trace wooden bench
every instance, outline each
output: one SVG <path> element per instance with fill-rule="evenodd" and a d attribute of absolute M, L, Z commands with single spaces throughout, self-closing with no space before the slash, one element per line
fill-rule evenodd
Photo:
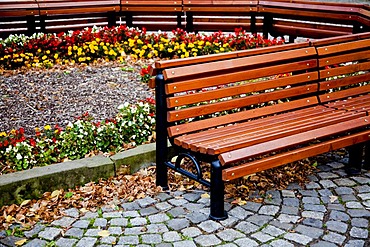
<path fill-rule="evenodd" d="M 35 21 L 36 21 L 35 16 L 39 15 L 39 11 L 37 2 L 33 0 L 27 1 L 29 0 L 20 1 L 14 2 L 16 1 L 10 1 L 4 0 L 6 1 L 0 1 L 0 38 L 4 38 L 12 34 L 25 33 L 30 35 L 34 33 L 36 29 Z"/>
<path fill-rule="evenodd" d="M 141 28 L 145 27 L 147 30 L 157 31 L 158 30 L 173 30 L 177 28 L 185 28 L 185 18 L 183 14 L 182 4 L 182 0 L 164 0 L 158 1 L 136 0 L 121 0 L 121 14 L 126 25 L 130 27 L 137 27 Z"/>
<path fill-rule="evenodd" d="M 338 38 L 332 38 L 310 43 L 293 44 L 179 60 L 155 62 L 156 81 L 157 135 L 157 184 L 167 189 L 167 167 L 210 187 L 211 201 L 210 218 L 216 220 L 226 219 L 227 215 L 224 211 L 224 182 L 235 179 L 278 166 L 334 150 L 356 145 L 357 149 L 350 149 L 350 167 L 359 168 L 357 162 L 362 159 L 362 150 L 357 152 L 359 146 L 370 140 L 370 99 L 370 72 L 370 33 L 351 35 Z M 204 160 L 211 165 L 211 177 L 210 181 L 203 178 L 201 164 Z M 172 162 L 168 156 L 167 139 L 171 142 L 177 153 L 176 161 Z M 182 160 L 188 158 L 197 172 L 193 173 L 181 167 Z M 365 161 L 369 169 L 369 152 Z"/>
<path fill-rule="evenodd" d="M 101 0 L 97 1 L 87 0 L 80 0 L 76 1 L 68 0 L 38 0 L 40 11 L 40 28 L 42 32 L 56 32 L 67 31 L 73 29 L 79 29 L 96 26 L 115 26 L 117 23 L 117 17 L 120 10 L 120 0 Z"/>
<path fill-rule="evenodd" d="M 234 0 L 230 1 L 220 0 L 183 0 L 184 11 L 186 14 L 186 30 L 190 32 L 197 31 L 217 31 L 221 30 L 226 31 L 234 31 L 235 28 L 242 28 L 253 33 L 261 30 L 262 22 L 256 23 L 256 17 L 258 1 L 244 0 Z M 256 29 L 258 25 L 259 29 Z"/>
<path fill-rule="evenodd" d="M 370 31 L 368 23 L 365 23 L 370 16 L 366 10 L 368 6 L 359 4 L 338 3 L 328 2 L 313 2 L 296 0 L 292 1 L 288 0 L 274 0 L 266 1 L 260 0 L 258 7 L 258 12 L 264 16 L 264 32 L 270 34 L 275 37 L 285 35 L 290 35 L 291 42 L 297 37 L 318 38 L 322 38 L 340 36 L 355 33 Z"/>

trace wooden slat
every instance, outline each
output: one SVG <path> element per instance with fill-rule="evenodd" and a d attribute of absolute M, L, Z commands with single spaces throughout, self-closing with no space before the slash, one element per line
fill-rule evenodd
<path fill-rule="evenodd" d="M 329 22 L 339 24 L 350 24 L 355 16 L 355 14 L 340 13 L 332 12 L 321 12 L 312 10 L 312 11 L 307 10 L 303 11 L 298 11 L 294 9 L 275 8 L 263 6 L 259 8 L 259 12 L 273 14 L 278 16 L 275 17 L 279 17 L 292 18 L 292 16 L 297 17 L 295 18 L 300 17 L 300 19 L 313 20 L 319 21 L 322 22 Z"/>
<path fill-rule="evenodd" d="M 295 3 L 289 2 L 275 1 L 259 1 L 259 5 L 263 7 L 268 6 L 277 7 L 281 9 L 295 9 L 296 11 L 301 10 L 313 10 L 329 12 L 339 12 L 354 13 L 358 12 L 361 6 L 362 5 L 353 5 L 349 6 L 345 5 L 336 5 L 330 4 L 326 5 L 316 4 L 312 2 L 307 2 Z"/>
<path fill-rule="evenodd" d="M 370 62 L 365 62 L 363 63 L 358 63 L 350 65 L 337 67 L 333 68 L 326 69 L 324 70 L 320 70 L 320 78 L 322 79 L 335 76 L 352 73 L 362 71 L 370 70 Z"/>
<path fill-rule="evenodd" d="M 326 103 L 328 102 L 346 98 L 351 97 L 358 95 L 360 95 L 370 91 L 370 84 L 365 86 L 352 88 L 345 90 L 319 96 L 321 104 L 322 103 Z"/>
<path fill-rule="evenodd" d="M 243 148 L 233 151 L 224 153 L 218 156 L 222 165 L 224 165 L 243 160 L 247 157 L 250 158 L 265 154 L 271 152 L 280 150 L 284 148 L 288 148 L 293 146 L 302 144 L 307 143 L 311 141 L 341 133 L 365 127 L 370 125 L 370 116 L 366 116 L 351 120 L 316 129 L 290 136 L 251 146 Z"/>
<path fill-rule="evenodd" d="M 238 139 L 240 137 L 245 141 L 257 138 L 262 138 L 261 142 L 265 141 L 266 136 L 273 131 L 275 131 L 279 128 L 278 132 L 285 130 L 295 124 L 303 123 L 301 120 L 311 118 L 316 119 L 335 114 L 336 115 L 341 114 L 344 112 L 333 113 L 334 110 L 329 108 L 312 107 L 310 108 L 267 117 L 246 122 L 235 125 L 229 126 L 219 129 L 212 129 L 188 135 L 182 141 L 181 146 L 184 148 L 191 149 L 194 151 L 199 151 L 203 153 L 207 153 L 207 149 L 219 145 L 220 148 L 228 143 Z M 176 139 L 175 144 L 180 145 L 180 137 Z M 306 120 L 304 124 L 308 123 Z M 311 123 L 312 119 L 310 119 Z"/>
<path fill-rule="evenodd" d="M 358 83 L 370 81 L 370 73 L 365 73 L 367 74 L 361 74 L 354 76 L 348 76 L 336 79 L 320 82 L 319 86 L 320 84 L 319 90 L 322 91 L 326 91 L 326 90 L 338 88 L 346 86 L 353 85 Z M 365 88 L 361 88 L 365 91 L 362 92 L 367 92 L 368 89 L 364 87 Z M 349 90 L 344 88 L 340 91 L 342 91 Z"/>
<path fill-rule="evenodd" d="M 303 107 L 313 106 L 318 104 L 317 97 L 308 97 L 308 98 L 296 100 L 285 103 L 267 106 L 262 108 L 258 108 L 244 111 L 231 114 L 203 120 L 192 122 L 170 127 L 168 129 L 168 133 L 169 137 L 172 137 L 200 130 L 232 123 L 235 123 L 272 114 L 280 113 L 294 109 L 299 109 Z"/>
<path fill-rule="evenodd" d="M 355 34 L 345 35 L 346 36 L 328 38 L 317 40 L 311 41 L 312 45 L 316 47 L 324 46 L 327 45 L 331 45 L 333 44 L 346 42 L 353 41 L 366 38 L 370 38 L 370 32 L 366 32 L 368 33 Z"/>
<path fill-rule="evenodd" d="M 364 39 L 366 40 L 362 40 L 345 43 L 337 44 L 332 45 L 324 47 L 318 47 L 317 50 L 319 56 L 321 56 L 333 54 L 343 52 L 350 52 L 350 51 L 359 49 L 368 48 L 370 45 L 370 39 Z"/>
<path fill-rule="evenodd" d="M 358 97 L 342 100 L 333 102 L 326 104 L 326 106 L 332 108 L 341 110 L 356 111 L 364 111 L 366 112 L 370 110 L 370 94 L 365 94 L 367 95 L 362 95 Z"/>
<path fill-rule="evenodd" d="M 204 141 L 210 140 L 214 138 L 219 138 L 225 134 L 229 133 L 232 128 L 232 132 L 243 131 L 247 129 L 248 131 L 252 128 L 266 126 L 275 122 L 278 123 L 282 123 L 285 121 L 289 121 L 289 119 L 300 119 L 301 117 L 308 118 L 311 116 L 315 116 L 319 114 L 323 114 L 327 112 L 331 112 L 334 110 L 332 109 L 321 106 L 316 106 L 285 113 L 263 118 L 259 118 L 251 121 L 244 122 L 229 126 L 218 128 L 208 129 L 208 130 L 180 136 L 175 138 L 174 143 L 177 145 L 187 149 L 191 146 Z M 232 116 L 229 117 L 232 118 Z"/>
<path fill-rule="evenodd" d="M 230 73 L 230 77 L 227 73 L 219 75 L 212 75 L 205 77 L 188 80 L 183 80 L 179 82 L 172 83 L 166 84 L 165 88 L 166 90 L 166 94 L 172 94 L 194 90 L 211 87 L 244 80 L 250 80 L 254 79 L 297 71 L 304 70 L 308 68 L 314 68 L 316 65 L 316 60 L 307 60 L 303 61 L 294 63 L 294 68 L 292 63 L 284 64 L 282 65 L 268 66 L 251 70 L 245 70 L 238 72 Z M 291 76 L 285 79 L 292 81 L 289 83 L 295 83 L 294 80 L 301 81 L 306 81 L 315 80 L 319 77 L 317 72 L 309 72 L 307 73 L 295 76 Z"/>
<path fill-rule="evenodd" d="M 275 126 L 271 128 L 267 126 L 265 130 L 260 130 L 255 132 L 249 133 L 249 130 L 245 133 L 238 136 L 230 136 L 231 140 L 219 140 L 218 143 L 202 143 L 199 148 L 200 152 L 205 154 L 214 155 L 227 152 L 241 148 L 247 147 L 253 145 L 266 142 L 280 138 L 293 135 L 304 132 L 313 130 L 324 127 L 330 125 L 357 118 L 364 115 L 364 113 L 355 113 L 349 112 L 345 113 L 338 111 L 330 114 L 314 117 L 311 119 L 303 121 L 302 120 L 289 122 L 281 126 Z"/>
<path fill-rule="evenodd" d="M 301 83 L 314 81 L 318 79 L 317 73 L 315 72 L 292 76 L 290 76 L 281 78 L 268 80 L 259 82 L 251 82 L 237 86 L 231 86 L 223 88 L 211 90 L 195 93 L 167 98 L 167 104 L 168 108 L 171 108 L 179 106 L 192 104 L 211 100 L 216 99 L 220 99 L 233 96 L 238 96 L 242 94 L 247 94 L 269 89 L 274 89 L 280 87 L 292 86 L 296 84 L 301 84 Z M 225 78 L 233 80 L 231 81 L 227 80 L 223 81 L 219 81 L 219 83 L 228 83 L 233 82 L 239 80 L 234 80 L 234 75 L 230 75 L 230 78 L 226 73 Z M 264 76 L 266 75 L 260 74 L 258 76 Z M 247 79 L 241 79 L 242 81 Z"/>
<path fill-rule="evenodd" d="M 354 52 L 347 54 L 335 56 L 333 56 L 325 58 L 319 58 L 319 67 L 323 67 L 333 65 L 337 65 L 341 63 L 348 62 L 357 61 L 361 60 L 368 59 L 370 58 L 370 52 L 358 51 L 360 52 Z"/>
<path fill-rule="evenodd" d="M 356 144 L 366 142 L 370 140 L 370 130 L 368 130 L 363 132 L 347 136 L 324 142 L 306 147 L 297 149 L 280 154 L 269 157 L 259 160 L 229 168 L 223 170 L 222 174 L 222 178 L 224 181 L 228 181 L 248 175 L 253 174 L 257 172 L 265 170 L 285 164 L 311 157 L 324 153 L 330 152 L 336 150 Z"/>
<path fill-rule="evenodd" d="M 242 67 L 252 66 L 257 66 L 261 64 L 267 63 L 280 62 L 296 58 L 302 59 L 316 54 L 316 50 L 312 46 L 307 48 L 294 50 L 292 51 L 285 51 L 268 54 L 258 55 L 252 57 L 248 57 L 238 58 L 232 60 L 211 62 L 206 66 L 190 65 L 185 67 L 177 68 L 172 68 L 164 70 L 163 74 L 166 80 L 171 79 L 177 78 L 181 77 L 192 76 L 203 73 L 210 73 L 218 71 L 223 71 L 229 69 L 236 69 Z"/>
<path fill-rule="evenodd" d="M 311 28 L 307 28 L 294 26 L 295 25 L 289 26 L 279 25 L 273 24 L 273 30 L 274 34 L 288 35 L 292 35 L 300 37 L 321 38 L 346 35 L 352 32 L 345 32 L 328 30 L 324 30 Z"/>
<path fill-rule="evenodd" d="M 301 86 L 293 88 L 279 90 L 272 92 L 255 95 L 243 98 L 234 99 L 226 101 L 214 103 L 214 104 L 205 105 L 173 111 L 168 112 L 167 121 L 172 122 L 188 118 L 193 118 L 198 116 L 207 115 L 217 112 L 220 112 L 237 108 L 245 107 L 249 105 L 253 105 L 281 99 L 287 98 L 299 95 L 303 95 L 308 93 L 312 93 L 318 90 L 318 86 L 315 84 L 308 84 L 310 85 Z"/>
<path fill-rule="evenodd" d="M 269 53 L 290 50 L 302 48 L 309 47 L 309 42 L 303 42 L 301 43 L 293 44 L 289 44 L 277 46 L 273 46 L 260 48 L 256 49 L 252 49 L 241 51 L 237 51 L 225 53 L 213 54 L 205 56 L 193 57 L 181 59 L 168 60 L 158 61 L 155 62 L 155 69 L 164 69 L 172 67 L 177 67 L 187 65 L 197 64 L 207 62 L 230 59 L 228 58 L 244 57 Z M 154 75 L 156 74 L 151 74 Z"/>

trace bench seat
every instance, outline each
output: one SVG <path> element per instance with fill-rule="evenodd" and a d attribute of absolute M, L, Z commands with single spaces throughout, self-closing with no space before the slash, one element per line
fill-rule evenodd
<path fill-rule="evenodd" d="M 210 155 L 216 155 L 266 142 L 283 137 L 288 136 L 339 123 L 355 119 L 367 115 L 362 112 L 358 113 L 348 112 L 341 110 L 335 110 L 321 106 L 316 107 L 312 107 L 275 116 L 258 119 L 247 122 L 221 128 L 208 130 L 178 137 L 173 140 L 175 144 L 184 148 L 192 151 Z"/>

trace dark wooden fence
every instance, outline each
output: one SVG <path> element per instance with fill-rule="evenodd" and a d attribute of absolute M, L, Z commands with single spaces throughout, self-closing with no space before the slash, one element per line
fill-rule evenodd
<path fill-rule="evenodd" d="M 160 1 L 134 0 L 102 0 L 98 1 L 84 0 L 22 0 L 14 1 L 2 0 L 0 4 L 0 37 L 4 38 L 11 34 L 42 32 L 48 33 L 79 29 L 86 27 L 99 26 L 114 26 L 122 24 L 132 27 L 144 27 L 148 30 L 160 30 L 169 31 L 178 27 L 190 31 L 233 31 L 237 27 L 253 33 L 260 32 L 266 35 L 278 36 L 289 35 L 292 40 L 296 37 L 319 38 L 331 37 L 360 32 L 370 31 L 370 5 L 360 4 L 330 3 L 290 0 L 272 0 L 268 1 L 256 0 L 234 0 L 230 1 L 218 0 L 164 0 Z"/>

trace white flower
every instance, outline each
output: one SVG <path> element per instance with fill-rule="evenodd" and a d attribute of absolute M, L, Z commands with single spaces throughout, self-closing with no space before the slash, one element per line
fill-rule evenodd
<path fill-rule="evenodd" d="M 17 159 L 20 160 L 23 158 L 21 154 L 18 153 L 16 156 Z"/>

